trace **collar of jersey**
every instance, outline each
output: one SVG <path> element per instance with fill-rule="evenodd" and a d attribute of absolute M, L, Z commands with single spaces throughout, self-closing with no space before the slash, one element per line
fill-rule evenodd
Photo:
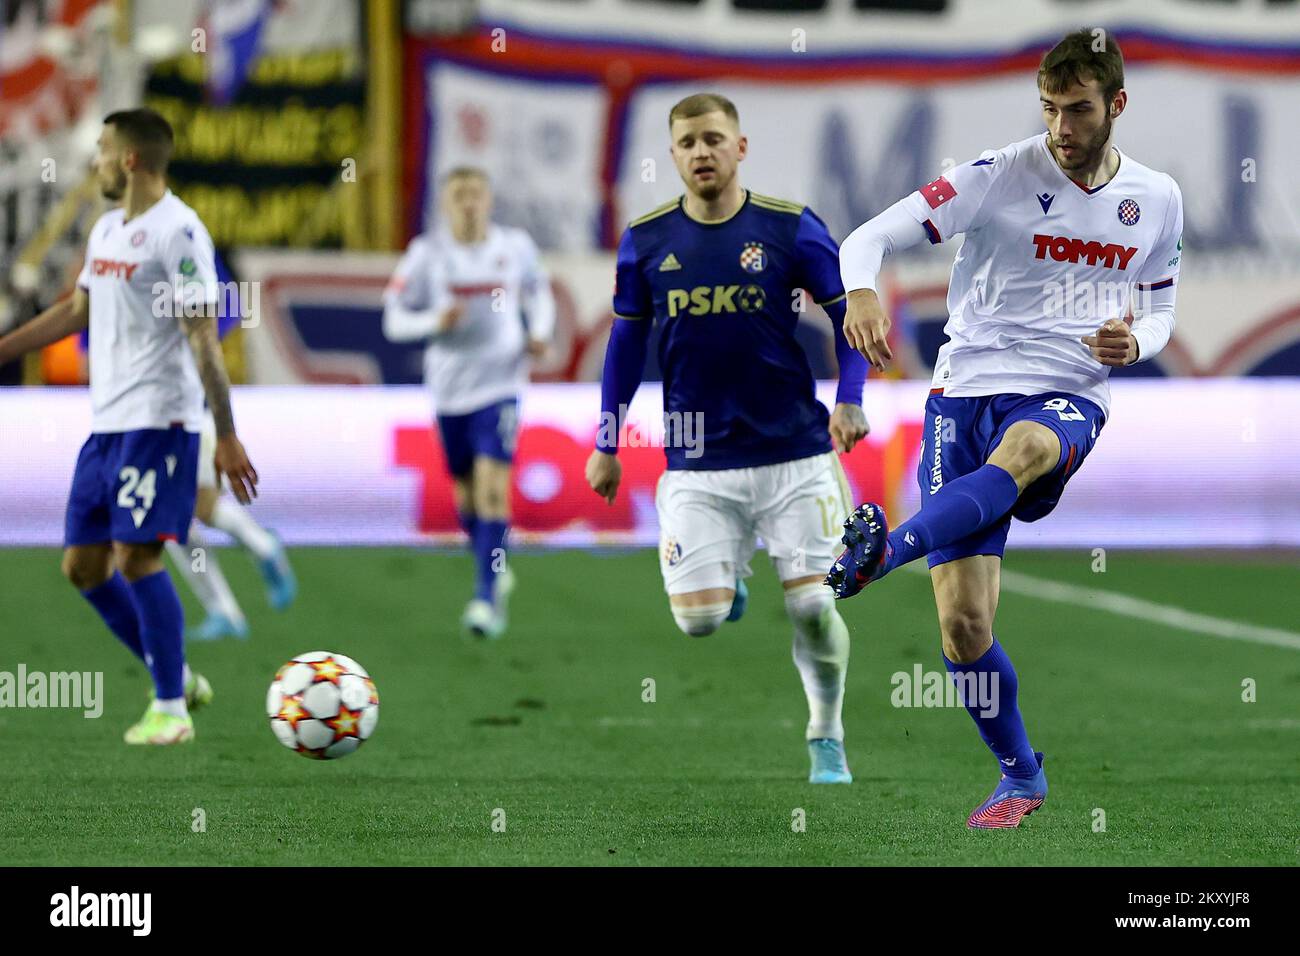
<path fill-rule="evenodd" d="M 151 214 L 157 209 L 173 194 L 169 187 L 159 200 L 130 220 L 125 219 L 125 206 L 119 207 L 123 213 L 123 217 L 122 224 L 137 224 Z"/>
<path fill-rule="evenodd" d="M 685 210 L 685 193 L 680 197 L 678 207 L 687 220 L 693 224 L 705 227 L 719 227 L 735 219 L 750 204 L 751 190 L 745 189 L 745 197 L 740 207 L 731 215 L 719 220 L 696 220 Z"/>
<path fill-rule="evenodd" d="M 1098 195 L 1101 191 L 1119 179 L 1122 173 L 1126 168 L 1121 150 L 1116 146 L 1112 146 L 1115 150 L 1120 159 L 1120 164 L 1112 178 L 1099 186 L 1091 188 L 1082 185 L 1062 169 L 1046 143 L 1049 133 L 1040 138 L 1040 147 L 1047 155 L 1048 159 L 1057 172 L 1071 183 L 1075 187 L 1084 192 L 1086 196 L 1091 197 Z"/>

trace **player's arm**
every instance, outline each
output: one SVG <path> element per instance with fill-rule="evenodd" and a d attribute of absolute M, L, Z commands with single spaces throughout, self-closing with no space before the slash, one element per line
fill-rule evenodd
<path fill-rule="evenodd" d="M 624 234 L 618 250 L 614 304 L 615 317 L 608 342 L 602 379 L 601 413 L 595 448 L 589 457 L 586 467 L 586 478 L 594 491 L 612 505 L 621 479 L 621 467 L 616 456 L 619 437 L 623 423 L 622 414 L 632 399 L 643 376 L 653 318 L 653 298 L 639 265 L 630 228 Z"/>
<path fill-rule="evenodd" d="M 235 431 L 230 395 L 230 384 L 219 341 L 216 315 L 211 315 L 181 316 L 181 327 L 187 338 L 204 391 L 206 400 L 215 422 L 217 439 L 214 461 L 217 476 L 225 476 L 234 495 L 244 505 L 257 495 L 258 477 Z"/>
<path fill-rule="evenodd" d="M 64 297 L 35 318 L 0 338 L 0 365 L 7 364 L 29 352 L 57 342 L 70 335 L 86 329 L 89 322 L 89 300 L 87 292 L 81 288 L 76 288 L 72 295 Z"/>
<path fill-rule="evenodd" d="M 986 218 L 987 201 L 1007 160 L 1001 153 L 991 153 L 975 161 L 958 166 L 893 205 L 854 231 L 842 244 L 840 255 L 841 278 L 848 294 L 845 334 L 850 344 L 861 352 L 876 369 L 882 371 L 892 356 L 887 340 L 891 324 L 878 298 L 877 283 L 882 264 L 888 256 L 926 240 L 934 244 L 979 227 Z"/>
<path fill-rule="evenodd" d="M 545 355 L 553 339 L 556 320 L 556 309 L 549 274 L 541 262 L 540 255 L 532 239 L 523 233 L 524 266 L 522 289 L 522 304 L 527 321 L 528 339 L 527 350 L 535 359 Z"/>
<path fill-rule="evenodd" d="M 230 394 L 230 384 L 219 341 L 218 318 L 219 291 L 213 244 L 204 226 L 196 221 L 176 230 L 169 242 L 164 263 L 175 284 L 173 291 L 181 330 L 185 334 L 208 405 L 214 419 L 217 438 L 214 460 L 218 481 L 224 476 L 237 500 L 246 505 L 256 495 L 257 475 L 235 431 Z"/>
<path fill-rule="evenodd" d="M 416 341 L 433 337 L 454 329 L 463 314 L 463 307 L 446 291 L 442 273 L 431 246 L 425 238 L 417 237 L 410 245 L 397 266 L 384 295 L 383 331 L 386 338 L 395 342 Z"/>
<path fill-rule="evenodd" d="M 846 313 L 846 299 L 839 273 L 838 248 L 825 225 L 811 210 L 805 209 L 800 219 L 795 242 L 801 283 L 828 315 L 831 321 L 839 373 L 836 402 L 827 426 L 836 452 L 847 453 L 870 431 L 862 407 L 863 388 L 867 374 L 867 364 L 863 356 L 849 344 L 842 330 Z"/>
<path fill-rule="evenodd" d="M 1107 320 L 1093 335 L 1080 339 L 1099 363 L 1110 367 L 1121 367 L 1152 358 L 1162 350 L 1171 338 L 1175 323 L 1176 288 L 1181 262 L 1183 218 L 1181 193 L 1175 182 L 1160 237 L 1138 273 L 1132 307 L 1134 319 L 1131 327 L 1120 319 Z"/>

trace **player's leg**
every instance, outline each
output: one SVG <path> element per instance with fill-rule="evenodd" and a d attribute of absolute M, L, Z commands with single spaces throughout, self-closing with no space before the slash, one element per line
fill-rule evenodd
<path fill-rule="evenodd" d="M 198 684 L 197 675 L 187 675 L 184 652 L 183 613 L 179 597 L 162 561 L 162 541 L 187 535 L 196 499 L 199 436 L 176 427 L 122 433 L 111 475 L 111 533 L 115 565 L 128 584 L 137 610 L 140 639 L 155 686 L 155 698 L 144 718 L 126 732 L 128 744 L 169 744 L 185 742 L 193 738 L 193 725 L 188 713 L 186 683 Z M 210 696 L 209 687 L 193 687 L 195 695 L 202 689 Z"/>
<path fill-rule="evenodd" d="M 197 640 L 215 640 L 227 636 L 245 638 L 248 634 L 247 620 L 223 573 L 216 549 L 208 547 L 197 524 L 192 521 L 186 542 L 168 540 L 165 546 L 175 568 L 205 609 L 205 620 L 187 632 L 187 637 Z M 215 486 L 201 482 L 197 492 L 195 514 L 199 522 L 209 518 L 219 493 Z"/>
<path fill-rule="evenodd" d="M 207 413 L 200 434 L 199 469 L 199 489 L 194 515 L 205 525 L 225 532 L 253 555 L 264 581 L 268 603 L 274 610 L 283 610 L 293 603 L 297 592 L 297 582 L 286 552 L 278 537 L 260 525 L 249 510 L 222 494 L 222 486 L 216 474 L 213 461 L 216 445 L 216 430 L 212 414 Z M 210 638 L 232 633 L 240 637 L 247 636 L 246 623 L 242 623 L 243 615 L 216 562 L 215 552 L 209 551 L 207 555 L 215 572 L 213 578 L 223 609 L 214 614 L 213 606 L 203 601 L 210 614 L 195 636 Z"/>
<path fill-rule="evenodd" d="M 763 502 L 756 514 L 756 531 L 765 542 L 783 586 L 786 611 L 793 628 L 792 656 L 806 695 L 809 717 L 805 735 L 811 764 L 810 783 L 849 783 L 853 781 L 844 752 L 842 712 L 850 647 L 849 630 L 835 606 L 834 594 L 816 571 L 833 559 L 840 524 L 851 507 L 846 480 L 836 455 L 830 454 L 755 469 L 760 476 L 758 500 Z"/>
<path fill-rule="evenodd" d="M 113 434 L 92 434 L 84 444 L 78 456 L 66 512 L 62 573 L 99 615 L 111 632 L 140 660 L 144 662 L 144 650 L 140 640 L 138 614 L 128 582 L 114 569 L 110 539 L 110 493 L 112 489 L 112 473 L 121 436 Z"/>
<path fill-rule="evenodd" d="M 512 398 L 481 409 L 468 416 L 466 440 L 472 455 L 472 505 L 475 517 L 471 541 L 475 562 L 475 596 L 465 611 L 464 626 L 476 636 L 496 638 L 503 634 L 507 623 L 506 606 L 513 582 L 507 559 L 511 473 L 517 435 L 518 401 Z"/>
<path fill-rule="evenodd" d="M 754 532 L 748 514 L 752 492 L 748 484 L 748 468 L 725 471 L 668 471 L 661 477 L 656 490 L 656 505 L 660 529 L 660 568 L 674 621 L 681 632 L 694 638 L 713 634 L 731 615 L 736 594 L 736 582 L 750 575 L 748 560 L 752 553 Z"/>
<path fill-rule="evenodd" d="M 927 403 L 922 453 L 918 468 L 924 493 L 921 511 L 890 532 L 881 506 L 869 502 L 859 507 L 847 523 L 843 541 L 848 547 L 827 577 L 839 596 L 849 597 L 897 567 L 993 527 L 1011 512 L 1023 490 L 1066 463 L 1066 446 L 1054 428 L 1029 418 L 1010 421 L 997 437 L 993 452 L 979 464 L 950 479 L 942 476 L 950 470 L 944 454 L 946 446 L 979 444 L 981 434 L 997 429 L 1000 398 L 1032 403 L 1035 397 L 995 396 L 982 399 L 953 399 L 933 395 Z"/>
<path fill-rule="evenodd" d="M 968 818 L 968 826 L 980 828 L 1017 827 L 1021 819 L 1041 806 L 1048 790 L 1041 757 L 1030 744 L 1018 705 L 1018 677 L 1010 659 L 992 631 L 999 595 L 1001 559 L 997 554 L 978 554 L 936 564 L 930 570 L 938 615 L 945 664 L 980 735 L 998 761 L 1001 778 L 993 793 Z"/>

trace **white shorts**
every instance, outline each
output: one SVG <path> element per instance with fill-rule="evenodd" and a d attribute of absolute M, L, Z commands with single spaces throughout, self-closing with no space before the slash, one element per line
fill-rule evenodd
<path fill-rule="evenodd" d="M 841 549 L 842 524 L 852 510 L 847 481 L 836 453 L 830 453 L 759 467 L 702 471 L 668 470 L 660 477 L 655 496 L 660 528 L 660 564 L 666 592 L 671 595 L 712 588 L 734 588 L 736 579 L 751 576 L 749 561 L 756 547 L 755 536 L 761 537 L 782 581 L 826 573 Z"/>
<path fill-rule="evenodd" d="M 200 432 L 200 437 L 198 471 L 198 488 L 218 488 L 214 464 L 214 458 L 216 443 L 216 434 L 214 417 L 211 412 L 205 410 Z"/>

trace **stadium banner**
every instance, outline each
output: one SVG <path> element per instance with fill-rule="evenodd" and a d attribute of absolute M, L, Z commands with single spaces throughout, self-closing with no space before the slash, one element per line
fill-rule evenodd
<path fill-rule="evenodd" d="M 667 112 L 673 102 L 704 87 L 734 98 L 751 144 L 744 177 L 754 189 L 813 205 L 838 237 L 952 165 L 1043 130 L 1033 78 L 1041 55 L 1061 31 L 1006 34 L 1001 47 L 839 47 L 831 36 L 792 52 L 788 31 L 778 31 L 750 53 L 696 42 L 668 44 L 607 37 L 549 34 L 532 28 L 484 23 L 478 31 L 455 37 L 407 37 L 406 199 L 415 233 L 437 185 L 433 175 L 449 154 L 437 142 L 437 129 L 467 140 L 462 128 L 508 94 L 526 104 L 554 103 L 503 127 L 518 125 L 523 136 L 541 125 L 560 124 L 548 148 L 558 153 L 566 139 L 584 154 L 560 176 L 538 176 L 536 165 L 508 185 L 513 205 L 553 209 L 557 195 L 575 206 L 567 214 L 574 231 L 584 219 L 589 197 L 602 203 L 593 245 L 613 248 L 624 223 L 682 189 L 668 155 Z M 1118 128 L 1118 144 L 1136 160 L 1172 174 L 1183 187 L 1189 249 L 1237 250 L 1284 263 L 1300 246 L 1295 217 L 1278 211 L 1300 209 L 1300 182 L 1284 173 L 1300 144 L 1300 131 L 1289 118 L 1300 91 L 1300 44 L 1254 38 L 1227 42 L 1219 34 L 1174 33 L 1119 26 L 1113 31 L 1125 50 L 1129 106 Z M 489 166 L 520 161 L 498 156 L 511 133 L 501 129 L 495 143 L 481 142 Z M 574 115 L 566 122 L 559 107 L 567 102 Z"/>
<path fill-rule="evenodd" d="M 1252 378 L 1116 382 L 1110 420 L 1053 514 L 1034 524 L 1012 523 L 1012 546 L 1058 548 L 1264 548 L 1300 546 L 1300 455 L 1300 381 Z M 319 387 L 237 388 L 233 402 L 240 434 L 263 481 L 253 513 L 292 545 L 447 545 L 461 541 L 442 449 L 432 429 L 430 399 L 421 387 Z M 654 488 L 664 469 L 661 392 L 657 386 L 643 385 L 629 410 L 619 497 L 611 508 L 586 487 L 583 470 L 598 428 L 599 387 L 593 384 L 535 384 L 524 397 L 513 491 L 514 539 L 525 546 L 657 546 Z M 65 506 L 77 453 L 90 428 L 89 397 L 84 389 L 33 388 L 0 390 L 0 545 L 59 546 Z M 870 381 L 864 398 L 872 433 L 843 460 L 854 499 L 883 502 L 896 522 L 918 506 L 916 471 L 928 382 Z M 834 383 L 823 382 L 817 392 L 827 406 L 834 401 Z"/>
<path fill-rule="evenodd" d="M 230 106 L 219 106 L 209 100 L 207 63 L 202 55 L 188 54 L 159 61 L 152 66 L 145 84 L 144 104 L 162 114 L 176 130 L 176 152 L 168 170 L 172 188 L 200 215 L 218 248 L 238 246 L 307 246 L 333 248 L 344 246 L 347 230 L 359 228 L 360 222 L 346 204 L 358 191 L 339 188 L 346 178 L 366 156 L 364 111 L 365 83 L 361 56 L 355 48 L 342 48 L 264 54 L 256 60 Z"/>

